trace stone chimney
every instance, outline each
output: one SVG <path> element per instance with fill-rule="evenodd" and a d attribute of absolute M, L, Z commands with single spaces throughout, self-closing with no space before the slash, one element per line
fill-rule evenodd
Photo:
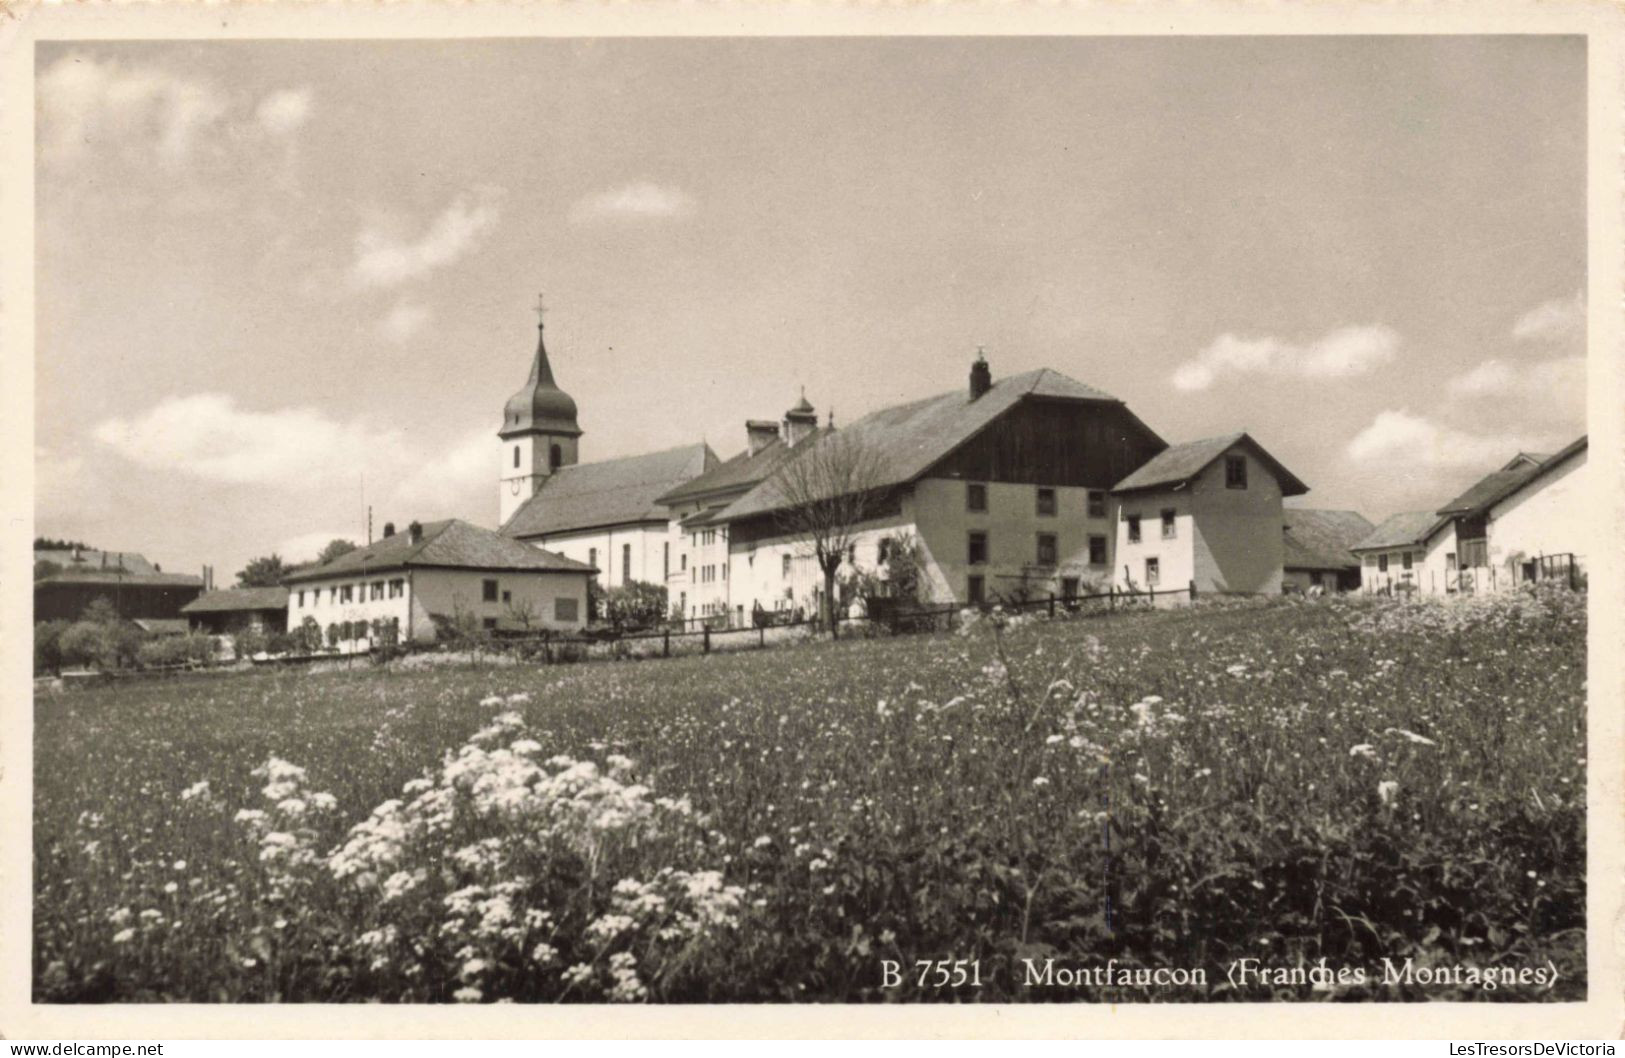
<path fill-rule="evenodd" d="M 971 368 L 969 379 L 969 395 L 973 402 L 989 391 L 992 385 L 990 368 L 987 362 L 982 348 L 978 346 L 978 356 Z"/>
<path fill-rule="evenodd" d="M 393 522 L 385 522 L 383 528 L 383 537 L 388 538 L 393 536 L 395 532 L 395 527 Z"/>
<path fill-rule="evenodd" d="M 412 543 L 416 543 L 421 542 L 423 533 L 422 524 L 415 520 L 409 524 L 408 529 L 409 538 Z"/>
<path fill-rule="evenodd" d="M 753 456 L 773 442 L 779 439 L 779 424 L 771 421 L 759 420 L 748 420 L 746 424 L 748 447 L 748 454 Z"/>

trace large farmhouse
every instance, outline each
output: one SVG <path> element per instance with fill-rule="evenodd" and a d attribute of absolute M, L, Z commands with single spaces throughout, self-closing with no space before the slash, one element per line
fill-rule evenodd
<path fill-rule="evenodd" d="M 1283 499 L 1308 489 L 1252 437 L 1241 433 L 1172 448 L 1117 398 L 1053 370 L 1041 369 L 995 380 L 984 356 L 973 362 L 968 387 L 869 414 L 842 429 L 821 427 L 805 396 L 778 421 L 748 421 L 745 452 L 722 462 L 703 444 L 627 459 L 581 464 L 575 401 L 559 389 L 540 338 L 527 384 L 506 403 L 500 436 L 502 534 L 570 556 L 600 570 L 605 585 L 642 581 L 665 585 L 674 610 L 685 620 L 748 624 L 761 611 L 814 613 L 822 607 L 823 578 L 803 536 L 787 528 L 782 480 L 799 459 L 822 459 L 837 445 L 863 449 L 873 463 L 864 516 L 853 532 L 841 576 L 879 572 L 891 547 L 904 541 L 917 547 L 926 601 L 976 603 L 1051 594 L 1064 597 L 1114 586 L 1119 589 L 1249 593 L 1281 591 L 1283 571 Z"/>

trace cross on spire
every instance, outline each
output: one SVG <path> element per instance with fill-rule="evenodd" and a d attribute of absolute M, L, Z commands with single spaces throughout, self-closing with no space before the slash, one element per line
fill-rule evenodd
<path fill-rule="evenodd" d="M 539 323 L 539 327 L 545 325 L 544 314 L 545 310 L 544 295 L 539 292 L 535 309 Z"/>

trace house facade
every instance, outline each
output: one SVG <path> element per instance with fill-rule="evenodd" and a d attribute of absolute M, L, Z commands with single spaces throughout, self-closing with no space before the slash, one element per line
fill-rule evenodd
<path fill-rule="evenodd" d="M 1279 594 L 1282 589 L 1284 553 L 1282 499 L 1306 493 L 1308 488 L 1245 432 L 1176 446 L 1160 453 L 1112 489 L 1119 507 L 1113 581 L 1117 588 L 1130 591 L 1191 589 L 1199 593 Z"/>
<path fill-rule="evenodd" d="M 309 617 L 322 630 L 328 643 L 344 650 L 360 650 L 391 641 L 429 641 L 460 623 L 488 631 L 550 630 L 579 632 L 587 621 L 587 581 L 597 572 L 590 566 L 454 519 L 424 524 L 413 523 L 403 534 L 386 525 L 384 539 L 288 576 L 288 628 L 297 630 Z"/>

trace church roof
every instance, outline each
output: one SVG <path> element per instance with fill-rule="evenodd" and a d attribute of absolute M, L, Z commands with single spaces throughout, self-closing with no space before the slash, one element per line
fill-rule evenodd
<path fill-rule="evenodd" d="M 397 533 L 319 564 L 290 574 L 285 579 L 290 584 L 352 576 L 368 576 L 387 571 L 417 567 L 526 572 L 592 572 L 594 567 L 512 539 L 498 533 L 454 518 L 422 524 L 421 538 L 414 541 L 409 530 Z"/>
<path fill-rule="evenodd" d="M 1227 451 L 1241 443 L 1277 477 L 1283 496 L 1301 495 L 1309 491 L 1307 486 L 1281 464 L 1245 432 L 1240 432 L 1176 445 L 1162 451 L 1114 486 L 1112 492 L 1119 493 L 1180 484 L 1194 478 Z"/>
<path fill-rule="evenodd" d="M 1322 510 L 1298 508 L 1283 508 L 1285 543 L 1283 567 L 1289 569 L 1338 569 L 1359 565 L 1359 560 L 1349 549 L 1370 534 L 1374 528 L 1371 522 L 1355 511 Z"/>
<path fill-rule="evenodd" d="M 553 472 L 502 528 L 504 536 L 522 538 L 617 525 L 667 521 L 669 512 L 657 501 L 678 486 L 717 465 L 717 458 L 708 445 L 702 442 L 643 455 L 563 467 Z"/>
<path fill-rule="evenodd" d="M 865 449 L 874 452 L 881 469 L 876 487 L 887 487 L 912 481 L 1026 398 L 1074 399 L 1122 404 L 1115 397 L 1052 370 L 1040 369 L 1002 378 L 975 400 L 963 389 L 876 411 L 837 431 L 829 431 L 815 440 L 817 445 L 827 444 L 831 434 L 852 440 Z M 732 503 L 718 519 L 731 521 L 768 513 L 782 506 L 778 489 L 765 479 Z M 816 447 L 811 439 L 793 447 L 793 452 Z"/>
<path fill-rule="evenodd" d="M 675 506 L 707 497 L 718 497 L 730 493 L 739 494 L 764 480 L 786 462 L 794 454 L 807 450 L 812 442 L 830 430 L 826 427 L 820 429 L 793 447 L 781 439 L 775 439 L 753 453 L 744 451 L 659 497 L 657 502 L 667 506 Z"/>

